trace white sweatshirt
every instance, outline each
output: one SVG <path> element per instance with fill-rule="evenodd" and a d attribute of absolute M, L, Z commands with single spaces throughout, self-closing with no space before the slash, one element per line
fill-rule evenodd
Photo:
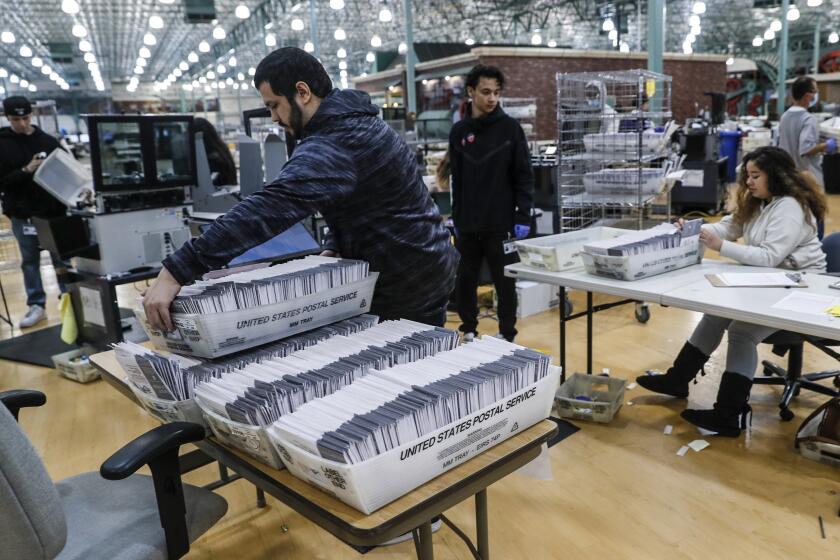
<path fill-rule="evenodd" d="M 716 224 L 707 224 L 702 227 L 711 230 L 724 240 L 719 254 L 745 265 L 825 272 L 827 267 L 826 258 L 816 232 L 816 219 L 811 215 L 813 226 L 807 224 L 802 207 L 796 199 L 789 196 L 774 198 L 760 209 L 747 224 L 741 226 L 734 221 L 732 216 L 728 215 Z M 746 241 L 744 245 L 734 242 L 741 237 Z"/>

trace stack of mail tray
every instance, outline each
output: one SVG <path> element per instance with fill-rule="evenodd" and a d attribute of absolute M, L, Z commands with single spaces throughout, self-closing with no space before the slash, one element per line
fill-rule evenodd
<path fill-rule="evenodd" d="M 370 271 L 367 262 L 316 256 L 305 258 L 263 268 L 249 270 L 210 280 L 204 280 L 183 288 L 172 304 L 172 319 L 176 329 L 171 333 L 151 328 L 142 310 L 138 313 L 147 333 L 157 349 L 206 358 L 213 358 L 237 352 L 364 313 L 369 311 L 378 274 Z"/>
<path fill-rule="evenodd" d="M 630 230 L 599 226 L 576 231 L 524 240 L 515 242 L 521 263 L 536 269 L 558 272 L 582 267 L 581 252 L 584 244 L 591 242 L 611 239 L 626 234 Z"/>
<path fill-rule="evenodd" d="M 581 255 L 586 271 L 591 274 L 628 281 L 649 277 L 696 264 L 702 260 L 703 246 L 699 240 L 701 219 L 686 221 L 681 229 L 673 224 L 662 224 L 646 230 L 629 232 L 622 236 L 607 240 L 584 244 Z"/>

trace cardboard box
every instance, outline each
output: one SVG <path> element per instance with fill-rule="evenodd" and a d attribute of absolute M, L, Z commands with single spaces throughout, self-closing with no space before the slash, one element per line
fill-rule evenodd
<path fill-rule="evenodd" d="M 370 308 L 378 273 L 373 272 L 363 280 L 319 293 L 272 305 L 215 314 L 173 314 L 172 318 L 177 330 L 171 333 L 164 333 L 151 328 L 142 309 L 138 310 L 137 314 L 155 348 L 182 354 L 211 358 L 215 358 L 270 342 L 368 312 Z"/>
<path fill-rule="evenodd" d="M 395 449 L 364 462 L 352 465 L 334 462 L 308 452 L 289 441 L 270 426 L 267 431 L 270 439 L 289 471 L 296 476 L 311 483 L 365 514 L 369 514 L 443 473 L 548 417 L 559 382 L 560 367 L 551 366 L 549 375 L 532 386 L 517 392 L 497 403 Z"/>
<path fill-rule="evenodd" d="M 630 281 L 653 276 L 700 263 L 703 256 L 704 246 L 699 241 L 699 236 L 685 237 L 679 247 L 676 247 L 638 255 L 622 256 L 593 255 L 585 252 L 581 252 L 581 257 L 587 272 L 595 275 Z"/>
<path fill-rule="evenodd" d="M 539 269 L 553 271 L 564 271 L 582 266 L 580 255 L 584 244 L 617 237 L 627 234 L 629 230 L 606 227 L 594 227 L 586 229 L 520 241 L 516 242 L 517 250 L 521 261 L 524 265 Z"/>

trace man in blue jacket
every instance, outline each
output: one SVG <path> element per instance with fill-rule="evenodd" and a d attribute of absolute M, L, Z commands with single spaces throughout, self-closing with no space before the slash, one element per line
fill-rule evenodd
<path fill-rule="evenodd" d="M 333 238 L 324 253 L 368 261 L 372 270 L 380 272 L 371 311 L 384 319 L 405 318 L 442 326 L 445 321 L 445 308 L 454 283 L 458 256 L 424 183 L 413 153 L 396 132 L 378 117 L 378 112 L 366 92 L 332 89 L 331 80 L 318 60 L 301 49 L 286 46 L 267 55 L 258 65 L 253 81 L 273 119 L 298 141 L 294 153 L 277 177 L 262 190 L 247 198 L 163 262 L 163 269 L 143 300 L 145 310 L 152 327 L 169 331 L 173 329 L 168 307 L 183 285 L 191 282 L 209 270 L 219 268 L 247 250 L 266 241 L 310 215 L 320 211 L 329 226 Z"/>

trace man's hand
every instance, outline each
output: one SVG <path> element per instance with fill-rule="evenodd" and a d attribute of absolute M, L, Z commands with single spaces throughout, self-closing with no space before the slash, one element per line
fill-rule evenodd
<path fill-rule="evenodd" d="M 530 231 L 530 226 L 521 224 L 516 224 L 514 227 L 514 237 L 518 240 L 524 239 L 529 235 Z"/>
<path fill-rule="evenodd" d="M 715 251 L 719 252 L 722 246 L 723 241 L 712 229 L 708 228 L 701 228 L 700 237 L 700 241 L 704 243 L 706 247 Z"/>
<path fill-rule="evenodd" d="M 45 160 L 37 155 L 35 155 L 31 161 L 22 169 L 28 173 L 33 174 L 40 166 L 43 162 Z"/>
<path fill-rule="evenodd" d="M 341 258 L 341 256 L 338 252 L 331 250 L 325 250 L 319 255 L 324 257 Z"/>
<path fill-rule="evenodd" d="M 837 140 L 833 138 L 829 138 L 825 143 L 825 153 L 832 155 L 833 154 L 837 153 L 838 147 Z"/>
<path fill-rule="evenodd" d="M 181 286 L 168 270 L 164 267 L 150 288 L 145 292 L 143 300 L 143 305 L 147 319 L 153 329 L 159 330 L 165 332 L 170 332 L 175 330 L 171 318 L 169 310 L 171 303 L 180 291 Z"/>

